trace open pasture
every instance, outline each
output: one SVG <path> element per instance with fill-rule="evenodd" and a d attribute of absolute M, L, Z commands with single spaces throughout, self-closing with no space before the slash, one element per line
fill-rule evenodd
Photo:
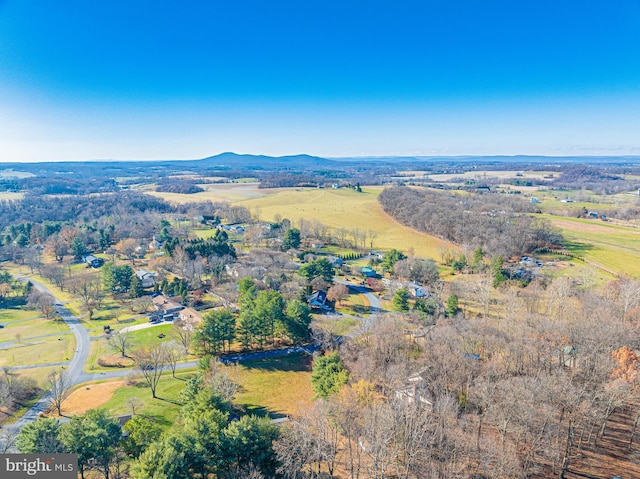
<path fill-rule="evenodd" d="M 300 218 L 306 221 L 318 221 L 335 230 L 343 228 L 349 232 L 357 228 L 362 232 L 374 231 L 373 249 L 389 249 L 394 248 L 407 252 L 411 247 L 417 256 L 439 258 L 438 248 L 445 246 L 451 247 L 451 244 L 401 225 L 383 211 L 377 200 L 381 188 L 365 188 L 363 194 L 347 189 L 287 189 L 274 194 L 257 199 L 237 202 L 253 211 L 259 211 L 261 219 L 272 220 L 278 215 L 291 221 L 293 225 L 299 225 Z"/>
<path fill-rule="evenodd" d="M 183 204 L 183 203 L 208 201 L 219 202 L 231 202 L 259 198 L 280 191 L 280 189 L 259 189 L 259 182 L 239 182 L 235 183 L 207 183 L 198 185 L 206 191 L 190 194 L 158 192 L 150 190 L 145 192 L 173 203 Z"/>
<path fill-rule="evenodd" d="M 600 265 L 619 274 L 635 278 L 640 276 L 640 229 L 633 228 L 610 223 L 606 223 L 596 219 L 586 219 L 568 218 L 544 215 L 554 225 L 560 229 L 567 243 L 567 249 L 572 252 L 583 257 L 589 261 Z"/>

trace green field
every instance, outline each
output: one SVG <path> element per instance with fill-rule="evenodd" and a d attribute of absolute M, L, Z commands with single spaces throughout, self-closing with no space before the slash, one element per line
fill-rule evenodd
<path fill-rule="evenodd" d="M 5 324 L 10 323 L 14 321 L 28 319 L 36 319 L 39 315 L 37 311 L 21 308 L 19 309 L 0 309 L 0 323 Z"/>
<path fill-rule="evenodd" d="M 181 372 L 176 375 L 176 379 L 172 378 L 171 373 L 165 373 L 158 384 L 157 393 L 158 398 L 152 399 L 150 389 L 143 380 L 139 380 L 136 385 L 121 387 L 117 389 L 106 403 L 102 407 L 108 410 L 114 415 L 131 414 L 130 409 L 127 405 L 127 399 L 134 397 L 140 399 L 144 405 L 140 410 L 140 414 L 152 418 L 161 426 L 167 427 L 174 423 L 180 408 L 179 396 L 185 385 L 185 381 L 194 375 L 194 372 Z"/>
<path fill-rule="evenodd" d="M 555 226 L 561 230 L 566 242 L 566 249 L 578 255 L 589 261 L 620 274 L 635 278 L 640 276 L 640 229 L 618 225 L 594 219 L 582 219 L 544 215 Z"/>
<path fill-rule="evenodd" d="M 240 367 L 238 374 L 238 379 L 241 389 L 235 402 L 245 407 L 246 411 L 254 414 L 276 416 L 297 413 L 300 406 L 307 407 L 310 403 L 314 395 L 310 381 L 311 375 L 310 360 L 309 356 L 293 355 L 280 358 L 274 358 L 244 363 Z"/>
<path fill-rule="evenodd" d="M 11 348 L 0 351 L 0 367 L 7 366 L 15 366 L 37 364 L 43 364 L 68 361 L 73 357 L 76 343 L 74 335 L 66 334 L 67 335 L 55 336 L 30 340 L 25 338 L 19 343 L 14 343 Z"/>
<path fill-rule="evenodd" d="M 0 329 L 0 342 L 15 341 L 18 334 L 21 340 L 26 342 L 31 338 L 51 334 L 69 332 L 69 327 L 62 321 L 47 320 L 43 318 L 31 319 L 33 320 L 17 321 L 6 324 L 4 328 Z"/>

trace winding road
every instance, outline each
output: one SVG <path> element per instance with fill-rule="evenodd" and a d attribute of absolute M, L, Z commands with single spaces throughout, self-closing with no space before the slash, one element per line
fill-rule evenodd
<path fill-rule="evenodd" d="M 88 332 L 82 325 L 79 319 L 75 316 L 56 298 L 56 311 L 74 334 L 76 341 L 76 348 L 73 358 L 68 362 L 39 365 L 27 365 L 18 367 L 14 369 L 28 369 L 47 366 L 66 366 L 66 373 L 70 385 L 76 385 L 87 382 L 100 379 L 122 378 L 132 373 L 132 369 L 121 369 L 107 372 L 87 373 L 83 370 L 89 356 L 91 339 Z M 252 361 L 304 352 L 311 355 L 320 348 L 318 344 L 306 345 L 283 349 L 241 354 L 220 359 L 225 363 Z M 40 414 L 47 410 L 53 398 L 51 391 L 47 391 L 27 412 L 14 423 L 2 426 L 2 430 L 10 435 L 15 434 L 28 423 L 36 420 Z M 379 299 L 366 288 L 343 280 L 335 279 L 335 282 L 344 284 L 353 290 L 365 296 L 369 302 L 372 315 L 382 311 Z M 365 318 L 352 316 L 362 322 L 361 326 L 347 336 L 352 337 L 370 328 L 372 323 L 371 317 Z M 23 277 L 19 280 L 25 281 L 29 280 L 35 288 L 56 297 L 46 286 L 29 278 Z M 198 361 L 189 361 L 177 365 L 176 369 L 186 369 L 198 366 Z"/>

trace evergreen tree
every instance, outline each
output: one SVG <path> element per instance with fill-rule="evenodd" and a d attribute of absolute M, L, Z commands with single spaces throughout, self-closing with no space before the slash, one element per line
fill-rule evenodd
<path fill-rule="evenodd" d="M 290 249 L 296 249 L 300 246 L 301 242 L 300 230 L 296 228 L 291 228 L 286 231 L 284 235 L 283 248 L 286 251 Z"/>
<path fill-rule="evenodd" d="M 337 393 L 343 385 L 347 383 L 349 376 L 348 372 L 341 361 L 337 351 L 327 355 L 317 357 L 314 362 L 311 380 L 313 389 L 317 396 L 321 398 L 326 399 L 333 394 Z"/>
<path fill-rule="evenodd" d="M 409 291 L 405 288 L 400 288 L 395 291 L 393 299 L 394 310 L 404 312 L 409 311 Z"/>
<path fill-rule="evenodd" d="M 131 277 L 130 284 L 129 294 L 131 298 L 138 298 L 144 295 L 144 290 L 142 282 L 134 272 Z"/>
<path fill-rule="evenodd" d="M 447 316 L 455 316 L 459 310 L 459 300 L 457 295 L 453 294 L 448 297 L 447 303 L 447 307 L 446 312 Z"/>

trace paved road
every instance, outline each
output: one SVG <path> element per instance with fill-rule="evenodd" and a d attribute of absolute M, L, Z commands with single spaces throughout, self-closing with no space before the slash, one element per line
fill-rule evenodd
<path fill-rule="evenodd" d="M 67 366 L 67 373 L 71 383 L 75 385 L 94 380 L 122 378 L 136 372 L 131 369 L 122 369 L 113 371 L 93 373 L 85 373 L 83 369 L 88 358 L 91 339 L 89 334 L 73 314 L 59 302 L 55 308 L 75 336 L 77 345 L 74 356 L 68 363 L 55 363 L 55 365 Z M 319 344 L 306 345 L 289 348 L 242 354 L 221 358 L 222 362 L 226 363 L 254 361 L 274 357 L 280 357 L 303 352 L 311 355 L 319 349 Z M 19 419 L 13 424 L 4 426 L 3 430 L 10 433 L 19 431 L 24 425 L 37 419 L 38 415 L 46 410 L 52 399 L 50 391 L 47 391 L 40 400 Z M 345 285 L 368 298 L 372 315 L 382 311 L 379 299 L 365 287 L 337 279 L 335 281 Z M 364 324 L 349 336 L 356 334 L 369 328 L 371 324 L 371 318 L 362 318 L 353 316 Z M 199 366 L 197 360 L 178 364 L 176 369 L 181 370 Z M 39 290 L 54 295 L 45 286 L 31 279 L 32 284 Z M 156 326 L 155 324 L 144 324 L 124 329 L 131 330 Z M 21 368 L 27 368 L 41 367 L 44 365 L 22 366 Z"/>
<path fill-rule="evenodd" d="M 78 384 L 84 381 L 84 377 L 83 368 L 89 356 L 90 338 L 88 333 L 81 324 L 79 320 L 65 307 L 59 303 L 55 306 L 56 311 L 70 328 L 76 339 L 76 349 L 73 357 L 66 367 L 67 374 L 69 379 L 72 384 Z M 52 398 L 50 391 L 47 391 L 38 402 L 13 424 L 4 426 L 4 430 L 19 430 L 28 423 L 36 420 L 39 414 L 45 411 L 51 402 Z M 45 286 L 38 282 L 30 280 L 34 287 L 40 291 L 48 293 L 55 297 Z"/>
<path fill-rule="evenodd" d="M 361 321 L 363 325 L 351 331 L 346 337 L 353 338 L 370 329 L 373 323 L 373 316 L 384 311 L 381 307 L 378 297 L 367 288 L 364 286 L 333 278 L 335 282 L 346 285 L 351 289 L 356 291 L 360 294 L 363 294 L 369 302 L 370 306 L 370 316 L 365 318 L 353 316 L 351 316 Z M 344 340 L 344 336 L 338 339 L 340 343 Z"/>

